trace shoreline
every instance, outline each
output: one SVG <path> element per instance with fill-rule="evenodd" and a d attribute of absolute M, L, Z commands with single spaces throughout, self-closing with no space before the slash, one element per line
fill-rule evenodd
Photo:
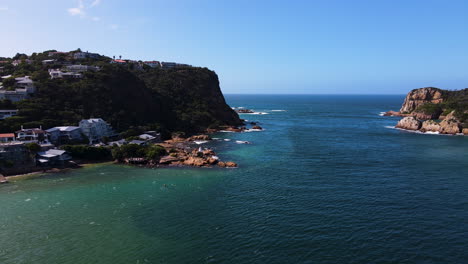
<path fill-rule="evenodd" d="M 47 175 L 59 173 L 64 173 L 84 168 L 93 167 L 91 166 L 98 165 L 111 164 L 114 162 L 110 161 L 104 161 L 106 162 L 86 163 L 78 164 L 78 167 L 56 168 L 51 168 L 44 171 L 37 171 L 21 174 L 6 176 L 5 177 L 8 181 L 8 182 L 12 181 L 25 180 L 33 178 L 38 178 Z"/>
<path fill-rule="evenodd" d="M 202 141 L 210 141 L 217 140 L 210 137 L 211 134 L 228 132 L 237 133 L 258 131 L 259 132 L 264 130 L 262 127 L 258 126 L 258 122 L 250 122 L 251 128 L 230 126 L 219 129 L 206 130 L 207 134 L 200 134 L 185 138 L 172 138 L 156 145 L 163 146 L 170 155 L 172 149 L 177 150 L 178 160 L 168 160 L 162 164 L 160 159 L 156 164 L 149 161 L 145 163 L 131 163 L 132 158 L 122 161 L 109 160 L 105 161 L 74 160 L 77 166 L 73 167 L 40 169 L 26 173 L 10 175 L 5 175 L 7 183 L 11 181 L 25 180 L 33 178 L 39 178 L 48 175 L 58 173 L 66 173 L 78 169 L 101 165 L 109 164 L 122 165 L 143 168 L 149 168 L 151 169 L 158 168 L 228 168 L 233 169 L 238 168 L 238 164 L 229 160 L 225 162 L 218 159 L 217 154 L 210 149 L 204 149 L 199 153 L 194 146 L 190 146 L 191 142 L 197 144 L 201 148 L 197 142 Z M 168 155 L 160 158 L 171 158 Z M 250 144 L 250 142 L 242 142 L 245 144 Z M 200 158 L 198 154 L 203 154 Z"/>

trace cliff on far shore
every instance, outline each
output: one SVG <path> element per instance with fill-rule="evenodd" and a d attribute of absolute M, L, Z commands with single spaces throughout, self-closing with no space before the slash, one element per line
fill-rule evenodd
<path fill-rule="evenodd" d="M 433 132 L 443 134 L 458 134 L 462 133 L 468 135 L 468 88 L 462 90 L 452 91 L 431 87 L 426 87 L 412 90 L 408 93 L 399 112 L 391 111 L 386 112 L 384 116 L 399 116 L 404 117 L 395 127 L 410 130 L 418 130 L 422 132 Z"/>

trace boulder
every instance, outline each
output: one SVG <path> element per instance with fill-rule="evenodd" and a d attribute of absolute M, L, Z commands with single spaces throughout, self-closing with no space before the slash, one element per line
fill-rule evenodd
<path fill-rule="evenodd" d="M 418 130 L 420 127 L 421 129 L 421 121 L 420 121 L 413 117 L 405 117 L 399 121 L 396 126 L 398 128 L 409 130 Z"/>
<path fill-rule="evenodd" d="M 183 162 L 184 165 L 193 166 L 199 167 L 207 165 L 208 163 L 205 159 L 198 157 L 190 157 Z"/>
<path fill-rule="evenodd" d="M 226 163 L 226 167 L 237 167 L 237 164 L 234 162 L 226 162 L 225 165 Z"/>
<path fill-rule="evenodd" d="M 459 120 L 453 119 L 449 119 L 447 118 L 442 121 L 441 120 L 440 127 L 441 127 L 439 131 L 442 134 L 456 134 L 461 132 L 461 123 L 457 121 Z"/>
<path fill-rule="evenodd" d="M 437 122 L 433 120 L 428 120 L 423 122 L 420 130 L 423 132 L 429 132 L 427 131 L 434 132 L 440 132 L 441 128 L 440 124 Z"/>
<path fill-rule="evenodd" d="M 462 132 L 464 135 L 468 135 L 468 128 L 464 128 L 463 127 Z"/>
<path fill-rule="evenodd" d="M 226 167 L 226 163 L 221 161 L 220 162 L 219 161 L 217 165 L 220 167 Z"/>
<path fill-rule="evenodd" d="M 257 125 L 256 125 L 252 127 L 252 129 L 263 130 L 263 128 Z"/>

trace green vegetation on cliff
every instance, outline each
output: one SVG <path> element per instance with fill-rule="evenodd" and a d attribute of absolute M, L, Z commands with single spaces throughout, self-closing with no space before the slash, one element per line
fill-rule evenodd
<path fill-rule="evenodd" d="M 162 69 L 146 67 L 139 67 L 135 62 L 124 65 L 109 64 L 110 58 L 105 57 L 76 61 L 63 55 L 58 58 L 57 63 L 67 60 L 73 63 L 100 66 L 100 70 L 96 72 L 85 72 L 82 79 L 49 79 L 48 68 L 61 68 L 60 64 L 43 66 L 42 60 L 49 59 L 48 52 L 34 54 L 29 57 L 31 64 L 23 63 L 15 67 L 6 68 L 6 74 L 11 74 L 15 77 L 27 75 L 31 76 L 38 90 L 31 99 L 25 100 L 14 104 L 8 101 L 0 102 L 0 107 L 11 109 L 15 108 L 19 109 L 19 115 L 0 121 L 0 132 L 9 132 L 17 130 L 23 125 L 27 127 L 37 127 L 41 126 L 45 128 L 64 125 L 77 125 L 82 118 L 100 117 L 107 121 L 118 131 L 125 131 L 129 129 L 151 129 L 166 132 L 181 131 L 189 133 L 199 132 L 211 126 L 234 125 L 240 125 L 240 118 L 226 103 L 220 89 L 217 74 L 206 68 L 184 67 L 186 68 Z M 20 54 L 14 57 L 25 59 L 24 55 Z"/>

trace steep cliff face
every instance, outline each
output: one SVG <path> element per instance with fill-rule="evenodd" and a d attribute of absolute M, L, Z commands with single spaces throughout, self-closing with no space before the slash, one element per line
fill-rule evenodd
<path fill-rule="evenodd" d="M 418 107 L 428 103 L 437 104 L 444 102 L 444 90 L 432 87 L 424 87 L 426 88 L 415 89 L 408 93 L 400 110 L 400 113 L 410 113 L 417 109 Z"/>
<path fill-rule="evenodd" d="M 155 96 L 161 104 L 162 111 L 158 120 L 172 130 L 177 130 L 189 132 L 201 131 L 209 127 L 226 126 L 238 126 L 242 123 L 237 113 L 228 106 L 221 91 L 218 77 L 216 73 L 206 68 L 197 68 L 190 67 L 181 69 L 163 70 L 154 69 L 139 75 L 139 76 L 153 92 Z"/>

